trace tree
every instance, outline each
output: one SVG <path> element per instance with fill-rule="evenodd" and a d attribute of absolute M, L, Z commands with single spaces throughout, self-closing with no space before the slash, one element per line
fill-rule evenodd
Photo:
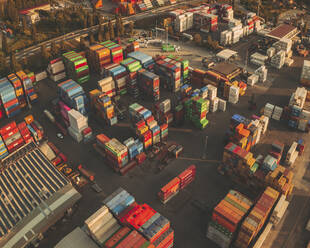
<path fill-rule="evenodd" d="M 129 35 L 132 36 L 133 34 L 134 27 L 134 23 L 132 22 L 130 22 L 129 25 Z"/>
<path fill-rule="evenodd" d="M 111 39 L 109 30 L 107 26 L 105 26 L 104 31 L 105 29 L 104 33 L 105 31 L 105 41 L 110 40 Z"/>
<path fill-rule="evenodd" d="M 58 56 L 59 52 L 59 50 L 57 46 L 55 41 L 54 40 L 51 44 L 51 53 L 52 57 L 54 57 Z"/>
<path fill-rule="evenodd" d="M 25 31 L 29 28 L 27 27 L 26 18 L 25 17 L 22 17 L 22 23 L 23 33 L 25 33 Z"/>
<path fill-rule="evenodd" d="M 31 33 L 32 39 L 36 44 L 37 40 L 37 33 L 35 24 L 32 24 Z"/>
<path fill-rule="evenodd" d="M 89 32 L 88 37 L 89 35 L 89 40 L 90 44 L 94 44 L 95 42 L 94 36 L 93 32 Z"/>
<path fill-rule="evenodd" d="M 120 16 L 119 20 L 120 18 L 120 35 L 123 36 L 124 36 L 125 32 L 124 23 L 123 25 L 123 20 Z"/>
<path fill-rule="evenodd" d="M 6 56 L 7 55 L 8 55 L 10 51 L 9 50 L 8 44 L 7 41 L 7 36 L 3 34 L 2 37 L 2 50 Z"/>
<path fill-rule="evenodd" d="M 0 16 L 4 18 L 2 19 L 6 19 L 6 14 L 7 12 L 5 10 L 5 6 L 4 2 L 0 2 Z"/>
<path fill-rule="evenodd" d="M 197 33 L 197 34 L 194 35 L 194 40 L 196 44 L 200 45 L 202 41 L 201 35 Z"/>
<path fill-rule="evenodd" d="M 13 22 L 17 22 L 19 17 L 18 16 L 18 11 L 15 5 L 15 1 L 14 0 L 10 0 L 8 1 L 6 7 L 7 5 L 7 11 L 9 19 Z"/>
<path fill-rule="evenodd" d="M 111 19 L 108 24 L 108 28 L 110 35 L 110 39 L 112 39 L 112 41 L 115 37 L 113 23 L 112 25 Z"/>
<path fill-rule="evenodd" d="M 20 65 L 17 61 L 16 58 L 15 53 L 11 53 L 10 58 L 10 65 L 11 71 L 15 72 L 21 70 L 21 66 Z"/>
<path fill-rule="evenodd" d="M 48 51 L 47 50 L 45 45 L 42 45 L 41 48 L 41 55 L 43 59 L 45 65 L 45 63 L 47 63 L 50 58 L 50 55 Z"/>
<path fill-rule="evenodd" d="M 86 48 L 85 40 L 82 36 L 80 39 L 80 50 L 85 50 Z"/>
<path fill-rule="evenodd" d="M 5 75 L 8 74 L 8 67 L 6 62 L 6 58 L 1 54 L 0 55 L 0 73 L 1 75 Z"/>
<path fill-rule="evenodd" d="M 103 31 L 99 31 L 98 34 L 98 41 L 101 42 L 102 42 L 104 38 L 103 33 Z"/>

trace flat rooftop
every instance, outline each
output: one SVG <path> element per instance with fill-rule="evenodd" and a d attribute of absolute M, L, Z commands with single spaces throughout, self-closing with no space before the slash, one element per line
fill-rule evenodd
<path fill-rule="evenodd" d="M 292 38 L 298 34 L 298 29 L 294 26 L 286 24 L 281 24 L 275 28 L 270 32 L 266 35 L 269 37 L 277 39 L 287 38 L 291 39 Z"/>
<path fill-rule="evenodd" d="M 24 247 L 36 237 L 40 233 L 45 231 L 59 219 L 67 209 L 71 207 L 81 196 L 73 187 L 68 179 L 57 170 L 34 143 L 30 143 L 13 153 L 6 159 L 2 162 L 2 166 L 0 174 L 0 247 L 5 248 L 19 248 Z"/>
<path fill-rule="evenodd" d="M 209 69 L 215 72 L 216 72 L 225 76 L 227 76 L 231 74 L 240 69 L 241 68 L 236 65 L 231 63 L 226 62 L 222 62 L 222 63 L 217 64 Z"/>

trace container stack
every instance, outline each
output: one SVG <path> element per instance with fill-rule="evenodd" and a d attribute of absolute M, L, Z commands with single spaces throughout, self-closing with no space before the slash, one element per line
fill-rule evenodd
<path fill-rule="evenodd" d="M 228 102 L 235 104 L 237 104 L 239 100 L 239 87 L 232 85 L 229 89 L 229 93 Z"/>
<path fill-rule="evenodd" d="M 231 44 L 232 42 L 232 31 L 228 30 L 224 30 L 226 31 L 222 31 L 220 35 L 220 44 L 225 46 Z"/>
<path fill-rule="evenodd" d="M 235 43 L 239 42 L 240 38 L 244 37 L 243 36 L 243 29 L 242 25 L 237 25 L 239 26 L 234 27 L 231 29 L 232 33 L 232 44 L 237 44 Z"/>
<path fill-rule="evenodd" d="M 214 242 L 221 248 L 229 248 L 237 234 L 239 225 L 247 214 L 253 203 L 247 198 L 240 193 L 234 190 L 230 190 L 226 196 L 214 209 L 212 214 L 212 218 L 208 225 L 207 232 L 207 237 Z"/>
<path fill-rule="evenodd" d="M 172 55 L 171 55 L 167 57 L 173 60 L 181 63 L 181 80 L 183 84 L 188 78 L 189 76 L 189 60 L 183 59 L 183 58 Z"/>
<path fill-rule="evenodd" d="M 252 86 L 253 86 L 258 82 L 259 78 L 259 76 L 255 74 L 252 74 L 252 75 L 248 77 L 247 81 L 247 85 Z"/>
<path fill-rule="evenodd" d="M 304 109 L 305 101 L 306 103 L 307 94 L 307 90 L 304 88 L 298 87 L 294 93 L 291 96 L 288 107 L 283 108 L 283 119 L 287 119 L 289 127 L 301 130 L 301 131 L 305 131 L 309 130 L 310 112 Z"/>
<path fill-rule="evenodd" d="M 134 51 L 136 52 L 132 52 L 127 55 L 128 57 L 136 60 L 139 61 L 142 66 L 142 68 L 152 71 L 154 68 L 154 61 L 152 57 L 139 51 Z"/>
<path fill-rule="evenodd" d="M 115 83 L 116 93 L 119 95 L 123 95 L 127 93 L 127 86 L 126 81 L 127 83 L 128 72 L 127 72 L 125 67 L 121 65 L 113 64 L 113 66 L 106 68 L 106 76 L 112 76 L 113 79 Z"/>
<path fill-rule="evenodd" d="M 143 0 L 143 1 L 145 5 L 147 10 L 149 10 L 153 8 L 153 6 L 150 0 Z"/>
<path fill-rule="evenodd" d="M 280 51 L 275 54 L 277 55 L 274 55 L 271 59 L 271 65 L 276 68 L 279 69 L 281 69 L 283 66 L 285 62 L 285 51 L 281 50 Z"/>
<path fill-rule="evenodd" d="M 27 144 L 33 141 L 33 137 L 32 137 L 30 132 L 27 126 L 26 122 L 22 121 L 24 122 L 22 122 L 17 125 L 20 133 L 23 138 L 24 142 Z"/>
<path fill-rule="evenodd" d="M 104 94 L 98 94 L 94 102 L 94 106 L 96 110 L 96 113 L 99 118 L 104 120 L 108 125 L 112 126 L 117 123 L 117 117 L 115 113 L 114 106 L 112 103 L 111 99 L 108 95 Z"/>
<path fill-rule="evenodd" d="M 25 144 L 24 140 L 20 133 L 16 124 L 15 121 L 13 121 L 0 129 L 0 133 L 3 141 L 5 145 L 8 152 L 11 153 L 15 151 L 19 148 Z"/>
<path fill-rule="evenodd" d="M 86 95 L 83 89 L 79 84 L 74 81 L 70 79 L 58 84 L 58 93 L 61 99 L 71 108 L 73 108 L 81 113 L 81 114 L 86 115 L 88 114 L 88 100 Z"/>
<path fill-rule="evenodd" d="M 155 119 L 151 124 L 151 119 L 153 119 L 151 111 L 150 111 L 146 109 L 142 106 L 137 103 L 135 103 L 129 106 L 129 114 L 132 125 L 132 126 L 135 130 L 136 134 L 138 135 L 144 146 L 144 149 L 147 150 L 153 143 L 153 134 L 151 129 L 150 131 L 149 125 L 152 127 L 158 126 L 157 125 L 155 121 Z M 150 119 L 149 119 L 149 124 L 146 123 L 147 118 L 152 118 Z"/>
<path fill-rule="evenodd" d="M 176 92 L 180 90 L 181 84 L 181 63 L 179 62 L 174 61 L 168 58 L 162 57 L 161 58 L 157 60 L 154 69 L 156 74 L 159 75 L 162 84 L 163 83 L 164 84 L 172 90 L 172 92 Z"/>
<path fill-rule="evenodd" d="M 91 69 L 95 72 L 99 74 L 101 73 L 102 69 L 105 65 L 110 64 L 111 62 L 110 50 L 99 44 L 97 44 L 88 47 L 86 52 L 89 65 Z"/>
<path fill-rule="evenodd" d="M 101 43 L 99 43 L 110 50 L 111 58 L 111 62 L 114 63 L 120 63 L 123 59 L 123 50 L 121 46 L 109 40 L 110 41 L 106 41 Z"/>
<path fill-rule="evenodd" d="M 121 143 L 121 142 L 114 138 L 112 138 L 104 144 L 104 148 L 106 153 L 106 157 L 110 165 L 116 170 L 118 170 L 125 166 L 128 162 L 128 154 L 127 147 Z"/>
<path fill-rule="evenodd" d="M 15 116 L 20 113 L 20 108 L 18 100 L 15 94 L 15 91 L 13 87 L 9 81 L 8 82 L 7 78 L 4 78 L 0 79 L 0 94 L 2 105 L 7 117 L 9 118 Z"/>
<path fill-rule="evenodd" d="M 259 82 L 264 83 L 267 79 L 267 75 L 268 71 L 267 69 L 264 65 L 260 67 L 256 70 L 255 70 L 254 74 L 256 74 L 259 78 Z"/>
<path fill-rule="evenodd" d="M 274 56 L 276 52 L 276 49 L 273 47 L 271 47 L 267 49 L 267 54 L 268 58 L 270 58 Z"/>
<path fill-rule="evenodd" d="M 4 159 L 5 157 L 9 155 L 9 154 L 5 145 L 1 136 L 0 137 L 0 160 Z"/>
<path fill-rule="evenodd" d="M 15 74 L 11 74 L 7 76 L 9 77 L 8 78 L 15 90 L 15 93 L 18 100 L 19 104 L 21 108 L 24 108 L 27 104 L 24 93 L 23 88 L 22 82 L 19 79 Z"/>
<path fill-rule="evenodd" d="M 300 79 L 301 84 L 306 86 L 310 85 L 310 61 L 308 60 L 304 60 L 301 74 Z"/>
<path fill-rule="evenodd" d="M 168 124 L 168 125 L 172 123 L 174 118 L 173 119 L 173 115 L 171 111 L 171 103 L 170 99 L 166 99 L 158 104 L 156 104 L 156 108 L 158 106 L 157 116 L 156 117 L 159 122 L 162 123 Z"/>
<path fill-rule="evenodd" d="M 264 65 L 268 58 L 268 56 L 266 56 L 256 52 L 257 53 L 255 53 L 250 56 L 250 60 L 252 64 L 260 66 Z"/>
<path fill-rule="evenodd" d="M 180 33 L 190 29 L 193 27 L 193 13 L 189 12 L 183 14 L 177 15 L 174 21 L 174 28 L 176 32 L 180 32 Z"/>
<path fill-rule="evenodd" d="M 179 173 L 178 177 L 180 180 L 180 190 L 184 189 L 186 187 L 191 183 L 194 181 L 196 174 L 196 166 L 194 165 L 190 165 L 187 169 L 180 174 Z"/>
<path fill-rule="evenodd" d="M 273 46 L 276 50 L 277 52 L 280 51 L 284 51 L 286 55 L 291 51 L 292 45 L 292 40 L 290 39 L 282 38 L 282 39 L 274 43 Z"/>
<path fill-rule="evenodd" d="M 56 82 L 60 81 L 66 78 L 66 76 L 65 67 L 63 62 L 61 58 L 57 58 L 59 59 L 51 60 L 48 65 L 47 70 L 49 74 L 50 79 Z"/>
<path fill-rule="evenodd" d="M 106 94 L 106 95 L 110 97 L 114 97 L 116 95 L 115 82 L 111 76 L 100 80 L 97 82 L 98 88 L 101 92 Z"/>
<path fill-rule="evenodd" d="M 143 143 L 137 139 L 136 140 L 132 137 L 123 142 L 126 147 L 127 147 L 128 151 L 129 159 L 132 160 L 138 155 L 142 153 L 143 151 Z"/>
<path fill-rule="evenodd" d="M 185 114 L 186 119 L 192 121 L 197 128 L 203 129 L 207 126 L 208 122 L 209 121 L 205 118 L 209 110 L 209 100 L 204 99 L 200 96 L 196 96 L 186 101 L 185 104 L 186 116 Z"/>
<path fill-rule="evenodd" d="M 21 80 L 23 87 L 25 95 L 31 103 L 37 101 L 38 97 L 37 93 L 35 93 L 32 81 L 31 80 L 23 71 L 20 71 L 16 73 L 17 77 Z"/>
<path fill-rule="evenodd" d="M 138 71 L 142 68 L 140 62 L 131 58 L 127 58 L 122 62 L 121 63 L 127 70 L 128 74 L 127 79 L 127 85 L 128 93 L 135 98 L 138 98 L 140 94 L 138 84 L 138 76 L 137 71 Z"/>
<path fill-rule="evenodd" d="M 165 141 L 167 139 L 168 135 L 168 124 L 162 124 L 160 127 L 160 134 L 161 142 Z"/>
<path fill-rule="evenodd" d="M 68 128 L 70 125 L 68 113 L 71 109 L 70 107 L 66 105 L 63 101 L 59 101 L 58 104 L 60 109 L 60 113 L 63 121 Z"/>
<path fill-rule="evenodd" d="M 113 216 L 109 210 L 106 206 L 103 206 L 87 219 L 86 219 L 84 223 L 87 230 L 90 234 L 91 237 L 102 247 L 109 238 L 116 232 L 121 229 L 121 225 L 119 224 L 118 223 L 117 219 L 113 217 Z"/>
<path fill-rule="evenodd" d="M 176 177 L 173 179 L 163 187 L 162 187 L 158 193 L 158 196 L 161 202 L 165 204 L 166 203 L 171 199 L 179 192 L 180 188 L 180 179 L 177 177 Z"/>
<path fill-rule="evenodd" d="M 245 248 L 249 247 L 251 242 L 257 235 L 261 229 L 265 222 L 270 212 L 274 206 L 279 196 L 279 192 L 275 190 L 268 186 L 251 211 L 248 217 L 244 220 L 242 224 L 237 238 L 235 242 L 236 247 Z"/>
<path fill-rule="evenodd" d="M 128 57 L 130 53 L 138 52 L 140 47 L 139 46 L 139 42 L 135 41 L 133 42 L 132 42 L 126 46 L 126 53 Z M 133 58 L 137 60 L 139 59 L 132 57 Z M 139 62 L 142 64 L 144 64 L 141 61 Z"/>
<path fill-rule="evenodd" d="M 81 113 L 74 109 L 70 109 L 72 110 L 68 111 L 68 117 L 70 126 L 68 127 L 68 131 L 70 135 L 75 141 L 79 143 L 80 142 L 83 140 L 83 132 L 87 127 L 88 129 L 88 121 L 87 117 L 83 116 Z"/>
<path fill-rule="evenodd" d="M 160 81 L 159 77 L 155 74 L 144 69 L 143 69 L 138 72 L 138 83 L 139 87 L 144 97 L 145 95 L 147 99 L 148 98 L 150 97 L 154 102 L 159 100 L 160 96 L 160 85 Z"/>
<path fill-rule="evenodd" d="M 124 237 L 117 247 L 126 247 L 130 244 L 134 247 L 163 248 L 169 248 L 173 247 L 174 237 L 174 232 L 170 225 L 170 221 L 146 204 L 140 204 L 136 203 L 134 197 L 121 188 L 110 195 L 104 202 L 109 209 L 118 219 L 122 224 L 126 225 L 128 229 L 123 229 L 119 236 Z M 115 240 L 111 245 L 105 247 L 112 247 L 112 244 L 115 244 Z"/>
<path fill-rule="evenodd" d="M 83 57 L 79 54 L 74 51 L 73 51 L 62 54 L 63 60 L 65 65 L 67 76 L 80 84 L 82 84 L 88 81 L 89 81 L 90 77 L 89 73 L 89 69 L 86 58 Z"/>

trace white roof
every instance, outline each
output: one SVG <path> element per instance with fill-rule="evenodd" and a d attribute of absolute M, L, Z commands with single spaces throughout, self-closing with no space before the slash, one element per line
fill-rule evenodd
<path fill-rule="evenodd" d="M 75 229 L 61 240 L 54 248 L 99 248 L 99 247 L 83 230 L 79 227 L 78 227 Z"/>
<path fill-rule="evenodd" d="M 233 56 L 237 55 L 238 53 L 235 51 L 229 49 L 225 49 L 223 50 L 215 55 L 217 56 L 215 57 L 218 57 L 222 59 L 227 60 Z"/>

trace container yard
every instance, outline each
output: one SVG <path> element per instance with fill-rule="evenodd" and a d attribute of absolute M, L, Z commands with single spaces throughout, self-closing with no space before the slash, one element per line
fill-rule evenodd
<path fill-rule="evenodd" d="M 251 12 L 237 18 L 231 5 L 192 3 L 166 11 L 163 25 L 168 34 L 167 43 L 153 36 L 149 30 L 137 31 L 132 39 L 119 38 L 87 44 L 82 48 L 60 53 L 59 57 L 49 61 L 46 70 L 35 73 L 25 70 L 2 76 L 0 80 L 0 157 L 1 161 L 0 188 L 2 192 L 0 214 L 0 247 L 26 247 L 30 244 L 40 247 L 139 247 L 162 248 L 179 247 L 241 248 L 306 247 L 309 241 L 306 223 L 310 217 L 307 211 L 310 203 L 310 171 L 307 159 L 309 152 L 308 135 L 310 123 L 308 80 L 309 60 L 296 55 L 296 30 L 289 25 L 280 25 L 270 29 L 264 19 Z M 131 15 L 173 3 L 165 1 L 114 2 L 117 6 L 114 12 Z M 184 34 L 193 38 L 198 33 L 201 37 L 201 45 L 194 40 L 177 40 Z M 218 41 L 218 48 L 214 50 L 201 46 L 210 42 Z M 217 49 L 223 50 L 220 56 Z"/>

